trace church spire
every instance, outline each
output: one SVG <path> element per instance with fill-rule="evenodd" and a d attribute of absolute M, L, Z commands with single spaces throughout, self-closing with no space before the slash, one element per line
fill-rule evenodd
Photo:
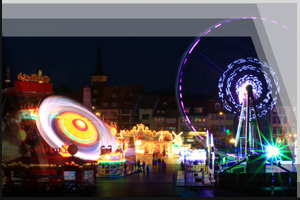
<path fill-rule="evenodd" d="M 105 75 L 104 71 L 103 71 L 101 59 L 100 45 L 100 41 L 99 40 L 98 46 L 97 59 L 97 63 L 96 68 L 93 74 L 94 75 Z"/>
<path fill-rule="evenodd" d="M 99 82 L 106 83 L 107 81 L 107 76 L 104 72 L 102 66 L 101 60 L 100 45 L 100 41 L 98 45 L 97 60 L 96 69 L 94 71 L 91 76 L 92 85 L 94 84 L 92 83 Z"/>

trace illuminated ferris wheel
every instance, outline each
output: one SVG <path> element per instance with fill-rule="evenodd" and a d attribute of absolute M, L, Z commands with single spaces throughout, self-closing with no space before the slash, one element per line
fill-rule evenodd
<path fill-rule="evenodd" d="M 263 146 L 262 141 L 259 122 L 259 118 L 267 114 L 269 110 L 273 108 L 277 102 L 280 90 L 278 78 L 275 72 L 264 59 L 261 60 L 257 58 L 257 53 L 251 55 L 245 54 L 240 57 L 235 57 L 222 68 L 215 64 L 217 70 L 216 71 L 206 68 L 210 73 L 214 73 L 213 77 L 218 73 L 218 96 L 222 101 L 225 109 L 239 116 L 238 128 L 235 143 L 235 147 L 238 147 L 238 144 L 244 145 L 244 149 L 250 148 L 249 152 L 246 150 L 245 154 L 253 151 L 255 146 Z M 256 20 L 265 21 L 275 25 L 281 26 L 288 31 L 291 30 L 284 25 L 281 25 L 276 21 L 264 18 L 254 17 L 242 17 L 240 18 L 231 19 L 221 21 L 213 25 L 201 33 L 201 34 L 190 46 L 183 56 L 178 71 L 175 89 L 178 106 L 182 115 L 185 119 L 187 125 L 192 131 L 197 132 L 185 108 L 184 97 L 185 87 L 187 79 L 191 79 L 191 77 L 184 76 L 184 74 L 188 74 L 187 66 L 193 66 L 193 64 L 198 57 L 200 46 L 205 43 L 204 38 L 219 29 L 221 29 L 229 24 L 234 24 L 239 21 L 248 20 Z M 201 77 L 208 81 L 207 74 Z M 199 134 L 199 137 L 204 145 L 204 139 Z M 204 84 L 207 88 L 211 82 Z M 234 45 L 231 49 L 237 50 L 238 51 Z M 256 134 L 254 134 L 256 128 Z M 242 145 L 240 149 L 243 149 Z"/>
<path fill-rule="evenodd" d="M 263 152 L 263 145 L 262 141 L 259 121 L 259 117 L 267 114 L 268 110 L 272 109 L 276 105 L 278 93 L 279 93 L 280 89 L 278 82 L 278 78 L 273 70 L 266 62 L 262 62 L 255 58 L 241 58 L 228 65 L 227 70 L 222 75 L 219 80 L 219 96 L 224 104 L 224 108 L 236 114 L 240 114 L 235 143 L 236 149 L 240 143 L 240 154 L 242 154 L 242 150 L 243 138 L 244 142 L 245 156 L 254 152 L 255 144 L 259 144 Z M 256 128 L 259 141 L 255 142 L 255 130 Z M 242 126 L 244 123 L 244 131 L 242 131 Z"/>

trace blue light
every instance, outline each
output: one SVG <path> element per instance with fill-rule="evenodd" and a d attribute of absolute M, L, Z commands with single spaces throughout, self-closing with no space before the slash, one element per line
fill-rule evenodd
<path fill-rule="evenodd" d="M 265 62 L 258 61 L 260 59 L 247 57 L 236 60 L 229 64 L 226 71 L 220 77 L 218 86 L 219 88 L 219 96 L 225 104 L 225 109 L 236 114 L 238 110 L 242 109 L 242 104 L 245 97 L 246 91 L 246 86 L 251 85 L 253 89 L 253 94 L 256 101 L 256 107 L 258 116 L 260 117 L 266 114 L 268 109 L 269 110 L 273 108 L 277 101 L 277 96 L 279 93 L 280 89 L 277 76 L 273 69 Z"/>

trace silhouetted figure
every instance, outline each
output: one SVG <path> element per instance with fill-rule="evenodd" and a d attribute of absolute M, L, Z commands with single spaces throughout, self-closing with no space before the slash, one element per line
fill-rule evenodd
<path fill-rule="evenodd" d="M 147 165 L 147 175 L 149 178 L 150 171 L 150 167 L 151 166 Z"/>
<path fill-rule="evenodd" d="M 146 164 L 144 160 L 142 164 L 143 171 L 145 174 L 145 168 Z"/>
<path fill-rule="evenodd" d="M 138 169 L 140 172 L 141 170 L 141 164 L 139 159 L 137 163 Z"/>
<path fill-rule="evenodd" d="M 126 176 L 127 170 L 126 172 L 127 166 L 126 161 L 124 164 L 124 173 Z"/>

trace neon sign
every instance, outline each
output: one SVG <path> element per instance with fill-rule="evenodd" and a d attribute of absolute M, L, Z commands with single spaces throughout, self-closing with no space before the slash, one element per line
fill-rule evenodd
<path fill-rule="evenodd" d="M 23 109 L 19 111 L 19 115 L 18 116 L 19 120 L 21 119 L 36 120 L 37 112 L 38 112 L 38 108 L 34 108 L 36 109 Z"/>

